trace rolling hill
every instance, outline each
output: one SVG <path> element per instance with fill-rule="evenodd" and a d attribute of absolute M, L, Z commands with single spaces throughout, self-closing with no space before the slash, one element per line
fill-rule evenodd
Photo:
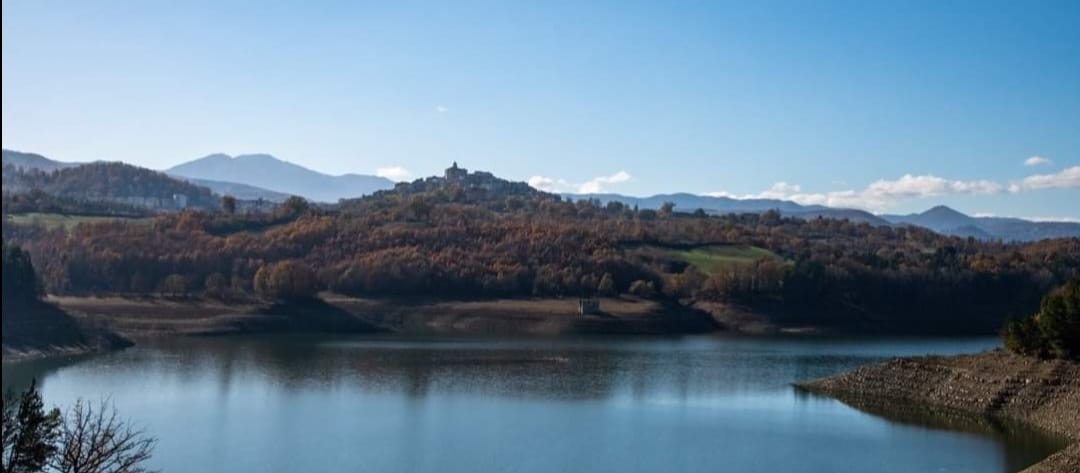
<path fill-rule="evenodd" d="M 247 185 L 288 195 L 295 195 L 319 202 L 336 202 L 340 199 L 353 198 L 371 194 L 377 191 L 393 188 L 395 183 L 388 179 L 371 175 L 349 174 L 337 176 L 320 173 L 266 154 L 239 155 L 234 157 L 223 154 L 215 154 L 178 165 L 166 170 L 168 174 L 185 178 L 228 182 Z"/>
<path fill-rule="evenodd" d="M 260 199 L 271 202 L 281 202 L 288 198 L 291 194 L 272 191 L 240 183 L 230 182 L 208 179 L 201 179 L 185 177 L 181 180 L 200 186 L 209 188 L 213 192 L 220 195 L 231 195 L 239 199 L 254 201 Z M 65 162 L 53 160 L 39 154 L 22 152 L 4 149 L 3 154 L 3 166 L 10 166 L 24 170 L 29 170 L 33 169 L 48 172 L 85 165 L 90 163 L 74 162 Z"/>
<path fill-rule="evenodd" d="M 80 165 L 81 163 L 72 163 L 55 161 L 38 154 L 21 152 L 17 151 L 4 149 L 2 152 L 2 164 L 4 167 L 11 166 L 23 169 L 36 169 L 44 171 L 51 171 Z"/>
<path fill-rule="evenodd" d="M 118 162 L 96 162 L 66 167 L 47 172 L 33 168 L 17 168 L 5 167 L 3 174 L 3 188 L 5 193 L 18 194 L 39 191 L 54 196 L 81 201 L 95 201 L 114 202 L 130 206 L 160 210 L 177 210 L 187 208 L 213 209 L 220 207 L 220 199 L 207 188 L 172 178 L 159 172 Z"/>
<path fill-rule="evenodd" d="M 172 176 L 172 177 L 189 182 L 193 184 L 209 188 L 213 192 L 220 195 L 230 195 L 240 200 L 253 201 L 262 200 L 274 203 L 279 203 L 284 201 L 289 198 L 292 194 L 283 193 L 269 190 L 245 184 L 230 182 L 205 179 L 189 178 L 178 176 Z"/>

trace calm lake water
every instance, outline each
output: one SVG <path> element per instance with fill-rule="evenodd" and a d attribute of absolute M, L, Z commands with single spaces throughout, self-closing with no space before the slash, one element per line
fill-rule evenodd
<path fill-rule="evenodd" d="M 152 465 L 169 472 L 613 472 L 1014 472 L 1060 448 L 1060 442 L 1032 432 L 989 428 L 950 431 L 864 413 L 833 400 L 795 392 L 791 382 L 837 373 L 895 355 L 974 352 L 997 346 L 996 339 L 791 340 L 716 337 L 511 339 L 378 336 L 293 336 L 182 339 L 144 343 L 126 351 L 78 359 L 3 365 L 4 386 L 20 386 L 38 376 L 47 404 L 69 405 L 79 398 L 111 398 L 122 414 L 160 439 Z"/>

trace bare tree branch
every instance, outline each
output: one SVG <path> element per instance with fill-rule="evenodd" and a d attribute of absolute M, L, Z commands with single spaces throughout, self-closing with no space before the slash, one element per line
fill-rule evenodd
<path fill-rule="evenodd" d="M 52 470 L 61 473 L 150 473 L 144 464 L 151 456 L 156 440 L 119 418 L 116 409 L 107 401 L 101 401 L 96 408 L 80 400 L 67 413 L 60 437 L 60 450 L 53 460 Z"/>

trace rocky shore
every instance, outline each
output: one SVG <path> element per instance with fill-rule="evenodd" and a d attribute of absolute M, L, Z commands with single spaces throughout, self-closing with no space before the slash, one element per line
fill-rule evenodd
<path fill-rule="evenodd" d="M 953 414 L 992 420 L 1020 422 L 1065 437 L 1070 442 L 1064 449 L 1023 471 L 1027 473 L 1080 473 L 1080 363 L 1058 360 L 1040 360 L 1015 355 L 1000 349 L 980 354 L 944 357 L 936 356 L 902 358 L 863 367 L 841 375 L 800 383 L 798 387 L 810 392 L 831 396 L 857 408 L 870 411 L 908 409 L 933 412 L 944 417 Z"/>

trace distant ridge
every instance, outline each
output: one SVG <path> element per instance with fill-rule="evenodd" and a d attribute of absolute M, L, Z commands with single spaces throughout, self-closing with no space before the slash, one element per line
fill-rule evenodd
<path fill-rule="evenodd" d="M 782 212 L 800 212 L 812 210 L 829 210 L 826 206 L 803 206 L 794 202 L 774 199 L 738 199 L 727 197 L 706 196 L 687 193 L 661 194 L 645 197 L 634 197 L 617 194 L 568 194 L 562 196 L 572 200 L 597 200 L 604 204 L 613 201 L 617 201 L 632 207 L 636 205 L 640 208 L 657 209 L 666 202 L 674 202 L 676 209 L 684 211 L 692 211 L 700 208 L 707 212 L 715 214 L 734 213 L 749 213 L 764 212 L 770 210 L 778 210 Z"/>
<path fill-rule="evenodd" d="M 221 195 L 229 195 L 242 200 L 256 201 L 260 199 L 269 202 L 278 203 L 283 202 L 291 196 L 291 194 L 273 191 L 245 184 L 232 182 L 203 179 L 191 178 L 173 175 L 172 177 L 178 179 L 208 188 L 215 193 Z"/>
<path fill-rule="evenodd" d="M 856 209 L 832 208 L 827 208 L 818 210 L 809 210 L 797 212 L 788 212 L 786 215 L 807 220 L 819 218 L 844 219 L 858 223 L 867 223 L 874 226 L 891 226 L 891 222 L 869 212 Z"/>
<path fill-rule="evenodd" d="M 293 194 L 322 203 L 371 195 L 377 191 L 395 189 L 394 182 L 381 177 L 353 174 L 334 176 L 324 174 L 263 154 L 231 156 L 215 154 L 173 167 L 165 172 L 185 183 L 174 183 L 153 171 L 117 163 L 75 163 L 55 161 L 38 154 L 4 149 L 5 192 L 22 192 L 28 189 L 25 177 L 8 176 L 10 168 L 48 172 L 86 167 L 84 171 L 68 174 L 75 182 L 63 187 L 63 182 L 50 183 L 47 187 L 55 194 L 69 197 L 92 198 L 159 200 L 170 198 L 175 193 L 197 197 L 189 203 L 204 208 L 216 207 L 217 202 L 205 197 L 199 188 L 206 188 L 216 194 L 228 194 L 243 200 L 283 201 Z M 606 194 L 562 194 L 561 197 L 572 200 L 596 200 L 604 204 L 614 201 L 644 209 L 658 209 L 666 202 L 673 202 L 677 211 L 690 212 L 700 209 L 710 214 L 757 213 L 776 210 L 785 216 L 804 219 L 841 219 L 878 226 L 920 226 L 942 234 L 987 240 L 1030 241 L 1053 238 L 1080 237 L 1080 222 L 1039 222 L 1007 217 L 973 217 L 941 204 L 924 212 L 905 215 L 876 215 L 862 210 L 809 205 L 778 199 L 746 199 L 678 193 L 640 197 Z M 504 181 L 488 173 L 464 173 L 467 182 L 475 182 L 478 187 L 523 192 L 517 186 L 530 189 L 526 184 Z M 440 185 L 440 181 L 429 179 L 397 184 L 400 191 L 423 190 Z M 116 194 L 118 186 L 130 189 L 144 185 L 148 180 L 157 183 L 157 187 L 142 187 L 134 194 Z M 95 173 L 94 169 L 112 169 L 107 173 Z M 189 182 L 191 187 L 176 187 Z"/>
<path fill-rule="evenodd" d="M 42 192 L 48 195 L 79 201 L 100 202 L 110 202 L 149 209 L 173 211 L 189 208 L 214 209 L 220 207 L 220 198 L 214 195 L 210 189 L 168 176 L 164 173 L 119 162 L 96 162 L 64 167 L 47 172 L 34 168 L 21 167 L 15 168 L 5 167 L 3 174 L 3 188 L 5 193 L 18 194 Z"/>
<path fill-rule="evenodd" d="M 903 223 L 916 225 L 940 231 L 955 229 L 966 227 L 978 227 L 978 220 L 946 206 L 940 205 L 931 208 L 921 213 L 905 215 L 887 215 L 883 218 L 895 223 Z"/>
<path fill-rule="evenodd" d="M 1080 237 L 1080 223 L 1068 222 L 1038 222 L 1015 218 L 987 217 L 973 217 L 943 205 L 936 206 L 921 213 L 905 215 L 876 215 L 859 209 L 834 208 L 814 205 L 806 206 L 790 201 L 775 199 L 740 199 L 725 197 L 704 196 L 685 193 L 677 193 L 640 197 L 625 196 L 618 194 L 563 194 L 563 197 L 573 200 L 593 199 L 605 203 L 615 201 L 631 206 L 648 209 L 657 209 L 666 202 L 673 202 L 677 211 L 690 212 L 701 209 L 710 214 L 745 213 L 759 213 L 774 209 L 786 216 L 805 219 L 825 218 L 842 219 L 878 226 L 914 225 L 948 235 L 989 240 L 1018 241 L 1032 241 L 1049 238 Z"/>
<path fill-rule="evenodd" d="M 340 199 L 355 198 L 394 187 L 394 182 L 388 179 L 371 175 L 349 174 L 337 176 L 320 173 L 266 154 L 255 154 L 232 156 L 218 153 L 177 165 L 165 171 L 169 174 L 186 178 L 242 184 L 268 190 L 282 195 L 297 195 L 313 201 L 324 202 L 336 202 Z"/>
<path fill-rule="evenodd" d="M 1080 223 L 1070 222 L 1038 222 L 1015 218 L 993 217 L 975 217 L 969 216 L 946 206 L 936 206 L 922 213 L 903 215 L 882 215 L 881 217 L 895 224 L 905 224 L 921 226 L 943 234 L 984 239 L 998 239 L 1006 241 L 1031 241 L 1050 238 L 1080 237 Z"/>
<path fill-rule="evenodd" d="M 244 184 L 205 179 L 183 178 L 179 179 L 208 189 L 219 195 L 231 195 L 239 199 L 256 201 L 260 199 L 271 202 L 281 202 L 288 198 L 290 194 L 271 191 Z M 12 166 L 18 169 L 27 170 L 38 170 L 48 172 L 99 163 L 65 162 L 50 159 L 40 154 L 22 152 L 3 149 L 3 166 Z"/>
<path fill-rule="evenodd" d="M 69 163 L 52 160 L 39 154 L 4 149 L 2 152 L 2 166 L 8 166 L 10 165 L 18 168 L 27 169 L 36 169 L 44 171 L 50 171 L 77 166 L 84 163 Z"/>

